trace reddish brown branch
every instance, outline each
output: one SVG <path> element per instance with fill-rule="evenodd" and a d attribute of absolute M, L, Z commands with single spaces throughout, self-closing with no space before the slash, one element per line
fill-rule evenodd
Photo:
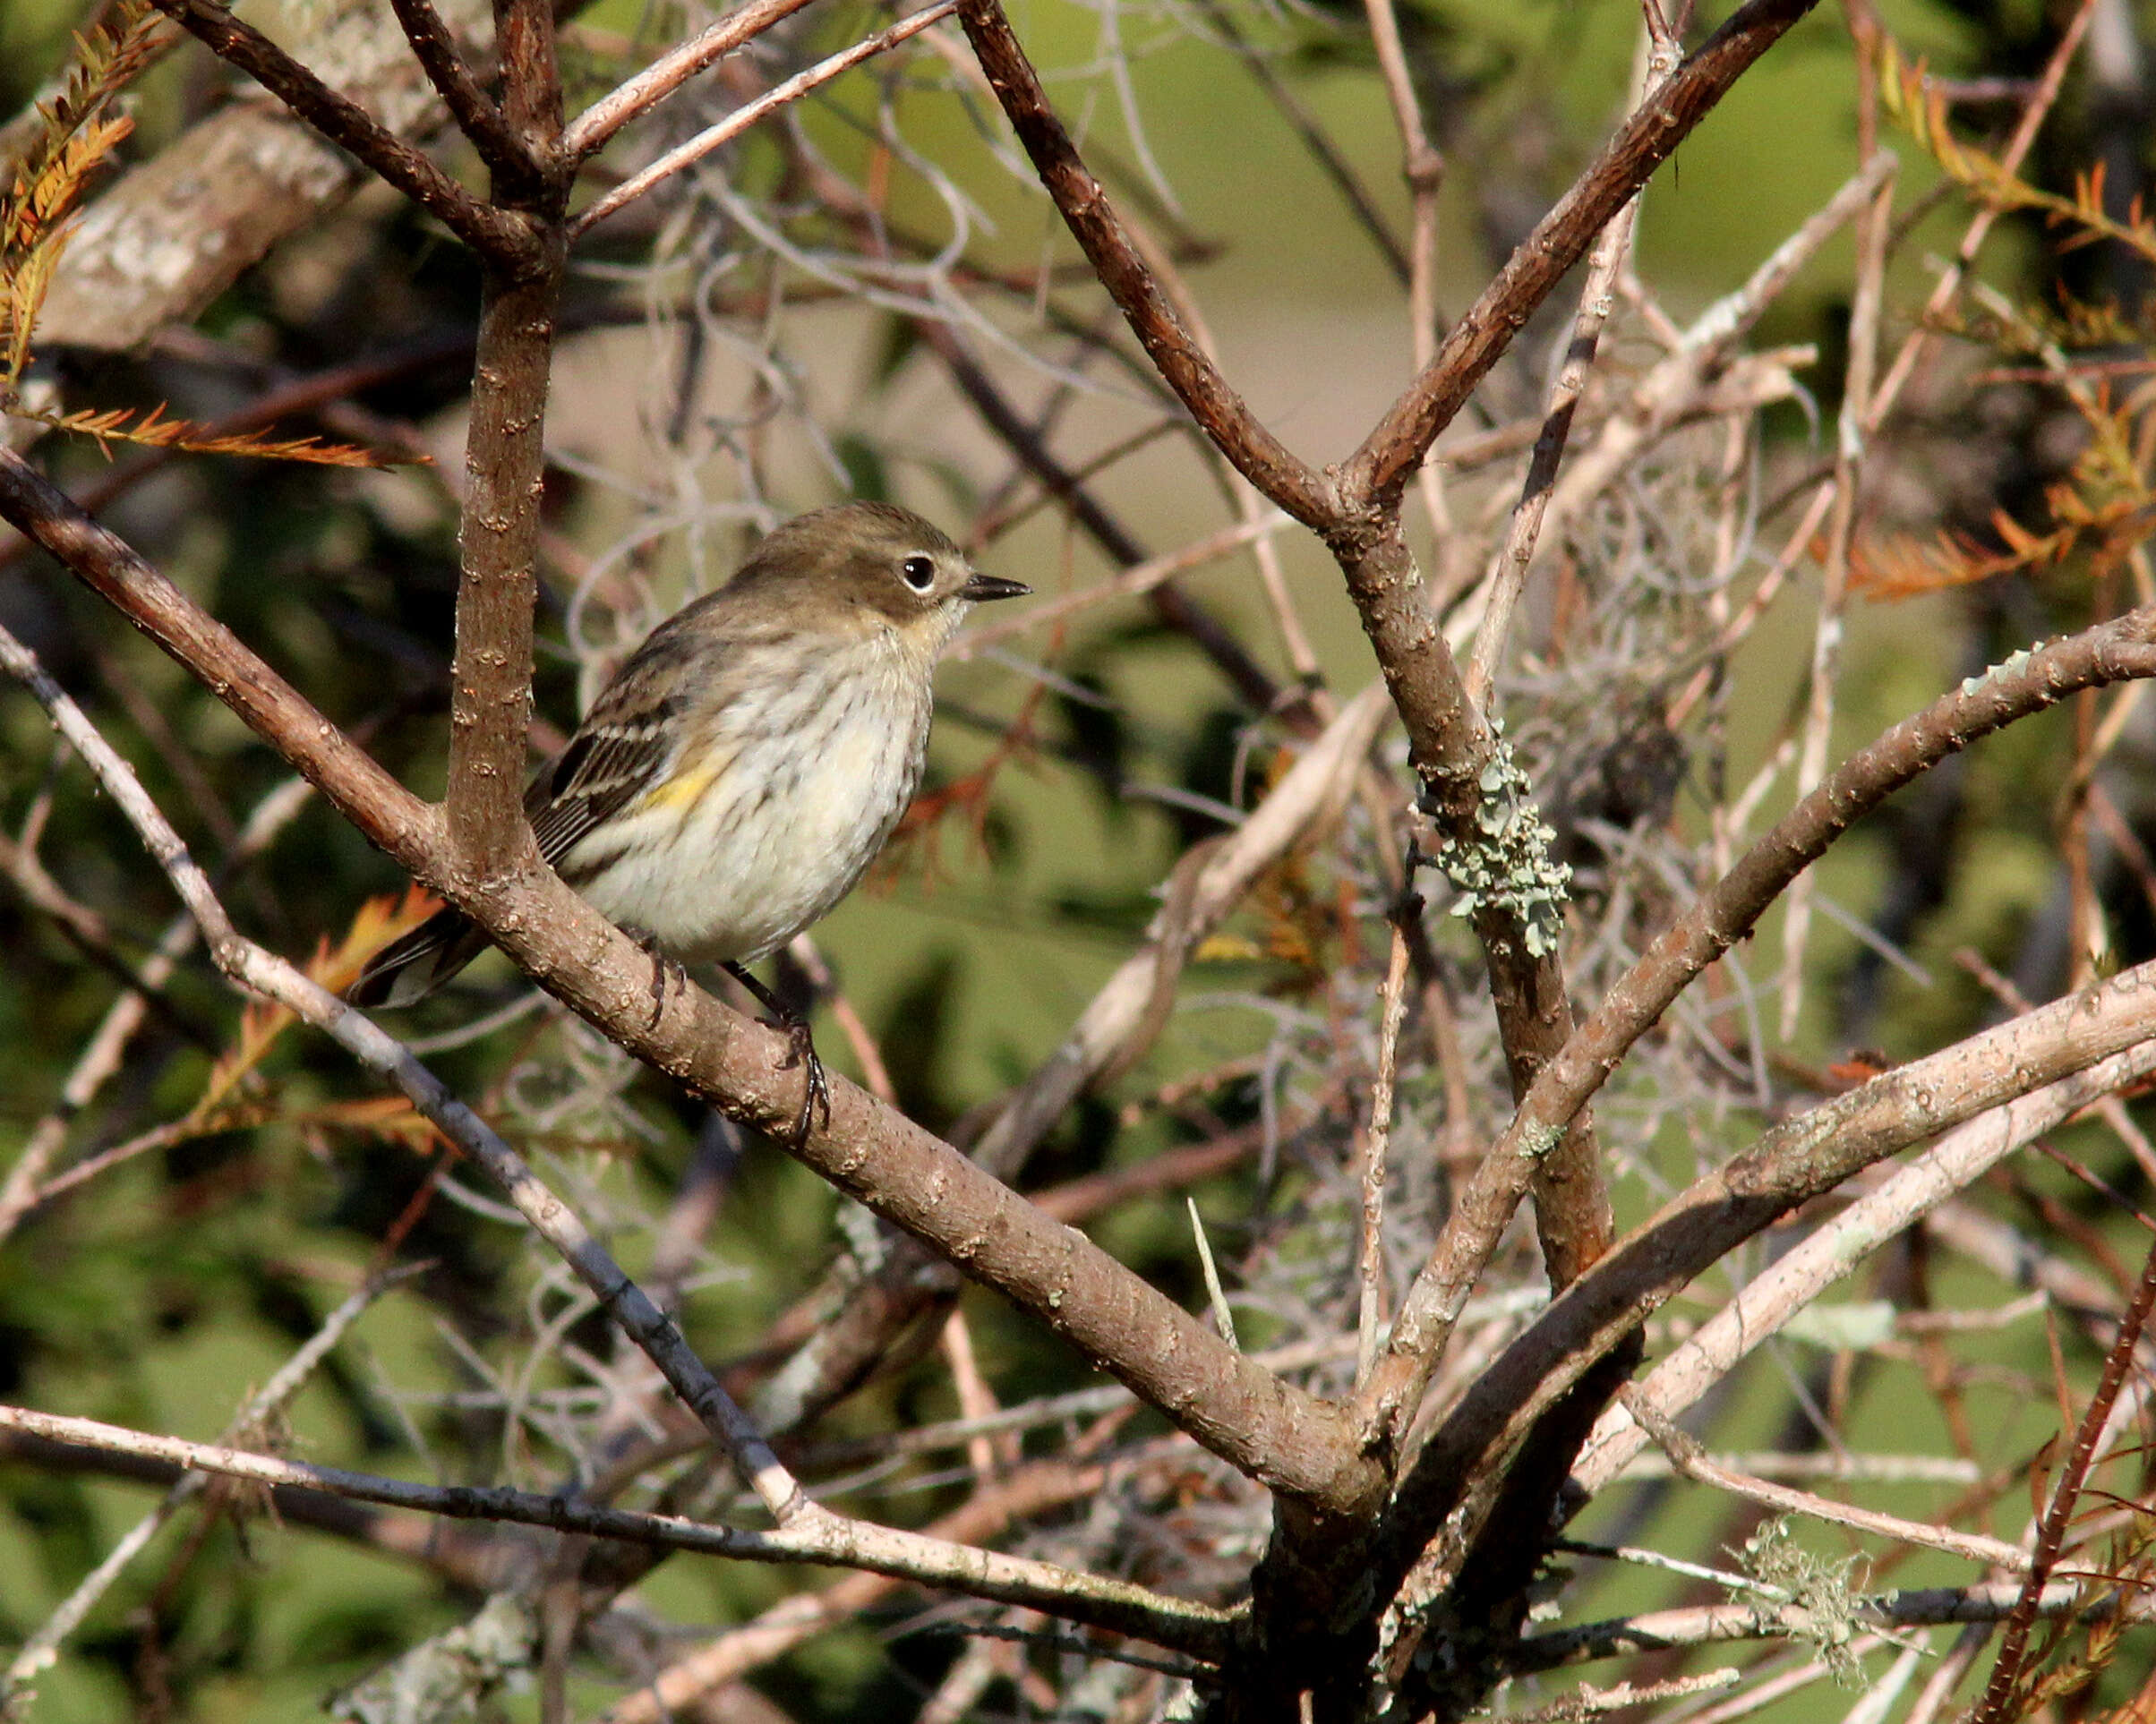
<path fill-rule="evenodd" d="M 459 129 L 497 175 L 512 183 L 528 185 L 536 169 L 533 157 L 466 63 L 432 0 L 391 0 L 392 7 L 418 62 Z"/>
<path fill-rule="evenodd" d="M 458 600 L 446 810 L 448 834 L 465 876 L 462 891 L 491 890 L 532 874 L 539 866 L 521 806 L 529 718 L 544 422 L 561 257 L 557 245 L 551 268 L 522 282 L 490 274 L 482 312 L 472 415 L 466 443 L 466 482 L 459 533 L 461 572 Z"/>
<path fill-rule="evenodd" d="M 1449 333 L 1435 357 L 1339 471 L 1339 491 L 1350 509 L 1396 508 L 1400 492 L 1433 443 L 1526 321 L 1627 202 L 1745 71 L 1816 4 L 1816 0 L 1750 0 L 1645 100 Z"/>
<path fill-rule="evenodd" d="M 224 59 L 254 79 L 331 142 L 349 152 L 381 178 L 449 226 L 483 257 L 505 263 L 528 260 L 536 251 L 536 236 L 524 221 L 475 197 L 423 153 L 390 132 L 259 32 L 210 0 L 151 0 L 155 5 Z"/>
<path fill-rule="evenodd" d="M 2030 1568 L 2002 1635 L 1999 1654 L 1971 1724 L 2000 1724 L 2018 1715 L 2017 1688 L 2024 1665 L 2028 1638 L 2049 1577 L 2055 1568 L 2096 1455 L 2096 1447 L 2135 1360 L 2139 1339 L 2156 1299 L 2156 1246 L 2152 1246 L 2135 1291 L 2122 1317 L 2118 1334 L 2108 1351 L 2100 1380 L 2076 1430 L 2074 1445 L 2040 1525 Z"/>
<path fill-rule="evenodd" d="M 1331 481 L 1288 450 L 1254 415 L 1185 327 L 1051 108 L 1040 83 L 997 0 L 963 0 L 959 15 L 984 73 L 1066 224 L 1159 371 L 1216 446 L 1261 491 L 1297 519 L 1321 529 L 1339 517 L 1341 504 Z"/>
<path fill-rule="evenodd" d="M 554 11 L 550 0 L 494 0 L 504 120 L 531 161 L 550 167 L 558 166 L 563 122 L 563 96 L 557 59 Z M 565 198 L 556 200 L 546 214 L 558 218 Z M 496 186 L 497 200 L 503 199 L 507 187 Z"/>

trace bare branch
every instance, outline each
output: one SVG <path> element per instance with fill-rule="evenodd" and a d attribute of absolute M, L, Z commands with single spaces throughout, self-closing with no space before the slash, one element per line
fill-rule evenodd
<path fill-rule="evenodd" d="M 997 0 L 963 0 L 959 15 L 994 90 L 1060 213 L 1163 377 L 1225 456 L 1270 499 L 1304 524 L 1321 528 L 1339 516 L 1339 497 L 1331 482 L 1288 449 L 1253 414 L 1184 326 L 1053 110 Z"/>
<path fill-rule="evenodd" d="M 594 226 L 671 177 L 729 143 L 780 108 L 798 99 L 854 66 L 892 48 L 954 13 L 960 0 L 934 0 L 934 4 L 798 73 L 729 115 L 727 118 L 672 149 L 578 213 L 569 226 L 571 243 Z"/>
<path fill-rule="evenodd" d="M 2047 1581 L 2056 1567 L 2099 1451 L 2100 1441 L 2135 1359 L 2136 1344 L 2156 1300 L 2156 1244 L 2152 1244 L 2138 1283 L 2122 1317 L 2118 1335 L 2108 1351 L 2097 1387 L 2085 1408 L 2066 1461 L 2060 1468 L 2038 1530 L 2032 1561 L 2002 1636 L 1999 1654 L 1971 1724 L 1999 1724 L 2015 1714 L 2016 1692 L 2023 1675 L 2029 1632 L 2039 1611 Z"/>
<path fill-rule="evenodd" d="M 2009 1103 L 1961 1126 L 1789 1250 L 1659 1362 L 1625 1400 L 1603 1416 L 1573 1471 L 1584 1497 L 1591 1497 L 1618 1474 L 1647 1442 L 1647 1433 L 1626 1408 L 1638 1397 L 1670 1418 L 1688 1408 L 1741 1361 L 1769 1339 L 1811 1301 L 1871 1254 L 1998 1162 L 2083 1109 L 2156 1071 L 2156 1045 L 2142 1045 L 2076 1075 Z"/>
<path fill-rule="evenodd" d="M 846 1576 L 820 1594 L 789 1598 L 678 1658 L 607 1712 L 603 1724 L 665 1724 L 688 1711 L 701 1696 L 712 1694 L 826 1628 L 858 1617 L 890 1593 L 893 1582 L 877 1575 Z M 1109 1479 L 1106 1466 L 1074 1467 L 1051 1461 L 1031 1463 L 977 1493 L 971 1500 L 923 1529 L 928 1536 L 971 1546 L 996 1537 L 1013 1523 L 1099 1491 Z"/>
<path fill-rule="evenodd" d="M 1252 883 L 1331 807 L 1344 803 L 1351 776 L 1374 740 L 1386 713 L 1382 687 L 1374 684 L 1348 704 L 1244 824 L 1215 848 L 1187 856 L 1167 889 L 1165 905 L 1149 930 L 1146 944 L 1125 961 L 1089 1003 L 1056 1054 L 1005 1102 L 995 1121 L 973 1148 L 980 1165 L 1008 1175 L 1079 1093 L 1137 1057 L 1164 1027 L 1185 958 L 1190 950 L 1238 903 Z"/>
<path fill-rule="evenodd" d="M 1360 1404 L 1366 1417 L 1390 1421 L 1412 1410 L 1458 1310 L 1533 1177 L 1539 1160 L 1634 1042 L 1696 976 L 1750 928 L 1787 883 L 1867 811 L 1932 765 L 1980 738 L 2051 704 L 2079 688 L 2156 675 L 2156 610 L 2138 611 L 2010 661 L 1938 701 L 1851 758 L 1782 821 L 1656 941 L 1536 1080 L 1506 1131 L 1478 1167 L 1404 1304 L 1388 1352 Z"/>
<path fill-rule="evenodd" d="M 453 230 L 483 256 L 508 264 L 528 260 L 535 252 L 535 236 L 522 220 L 480 201 L 411 146 L 214 0 L 151 0 L 153 4 L 219 55 L 254 79 L 328 139 L 351 153 L 388 183 Z"/>
<path fill-rule="evenodd" d="M 1639 1652 L 1763 1638 L 1801 1637 L 1813 1626 L 1806 1612 L 1794 1606 L 1764 1612 L 1756 1600 L 1742 1602 L 1663 1611 L 1536 1635 L 1521 1643 L 1506 1662 L 1520 1674 Z M 2012 1610 L 2019 1584 L 2008 1583 L 1955 1588 L 1912 1589 L 1861 1600 L 1858 1619 L 1885 1628 L 2002 1621 Z M 2040 1612 L 2048 1617 L 2090 1613 L 2101 1619 L 2149 1620 L 2153 1608 L 2147 1597 L 2110 1591 L 2103 1583 L 2058 1582 L 2043 1589 Z"/>
<path fill-rule="evenodd" d="M 1782 1514 L 1799 1514 L 1915 1546 L 1940 1550 L 1989 1566 L 2025 1573 L 2032 1566 L 2030 1553 L 2003 1541 L 1837 1503 L 1812 1493 L 1746 1475 L 1709 1457 L 1697 1442 L 1658 1411 L 1648 1399 L 1629 1390 L 1621 1392 L 1620 1400 L 1640 1418 L 1677 1472 L 1690 1480 L 1715 1487 Z"/>
<path fill-rule="evenodd" d="M 817 1513 L 801 1526 L 759 1532 L 596 1506 L 574 1498 L 545 1496 L 503 1487 L 437 1487 L 301 1463 L 0 1404 L 0 1429 L 275 1486 L 304 1488 L 450 1518 L 506 1522 L 575 1534 L 758 1562 L 852 1567 L 997 1601 L 1030 1606 L 1214 1660 L 1226 1654 L 1228 1617 L 1204 1605 L 1170 1599 L 1130 1583 L 1085 1575 L 1051 1565 Z"/>
<path fill-rule="evenodd" d="M 646 113 L 695 75 L 808 4 L 810 0 L 749 0 L 615 89 L 570 122 L 561 135 L 561 150 L 571 161 L 582 161 L 601 148 L 620 127 Z"/>
<path fill-rule="evenodd" d="M 1399 1034 L 1404 1015 L 1408 943 L 1400 922 L 1421 912 L 1420 899 L 1410 896 L 1398 908 L 1390 941 L 1388 967 L 1381 999 L 1377 1070 L 1372 1093 L 1371 1112 L 1361 1175 L 1361 1222 L 1358 1243 L 1359 1302 L 1357 1333 L 1356 1387 L 1365 1383 L 1376 1360 L 1382 1314 L 1383 1254 L 1382 1244 L 1388 1152 L 1392 1127 Z"/>
<path fill-rule="evenodd" d="M 446 832 L 467 891 L 496 890 L 542 867 L 521 807 L 529 719 L 545 417 L 561 257 L 557 243 L 550 266 L 522 280 L 491 272 L 483 303 L 475 368 L 483 386 L 475 390 L 466 451 L 466 488 L 460 519 L 456 655 L 452 677 L 448 786 L 444 800 Z"/>
<path fill-rule="evenodd" d="M 1454 326 L 1433 360 L 1340 469 L 1339 495 L 1347 510 L 1357 511 L 1398 499 L 1406 480 L 1535 307 L 1546 297 L 1607 224 L 1745 71 L 1811 8 L 1816 0 L 1748 0 L 1645 101 Z"/>
<path fill-rule="evenodd" d="M 1767 1133 L 1728 1164 L 1704 1177 L 1617 1244 L 1521 1335 L 1476 1383 L 1428 1442 L 1396 1495 L 1399 1511 L 1387 1538 L 1415 1546 L 1444 1520 L 1469 1481 L 1481 1476 L 1487 1458 L 1707 1267 L 1784 1214 L 1887 1155 L 2156 1037 L 2156 963 L 2139 968 L 1900 1068 Z"/>
<path fill-rule="evenodd" d="M 125 1534 L 37 1631 L 27 1636 L 0 1680 L 0 1704 L 10 1704 L 57 1658 L 60 1646 L 154 1535 L 209 1484 L 207 1474 L 189 1471 L 168 1489 L 165 1498 Z M 420 1272 L 414 1266 L 371 1276 L 325 1319 L 313 1336 L 256 1392 L 226 1429 L 224 1442 L 241 1440 L 277 1418 L 356 1320 L 384 1293 Z"/>
<path fill-rule="evenodd" d="M 536 166 L 522 138 L 509 128 L 500 110 L 481 87 L 431 0 L 391 0 L 394 11 L 417 60 L 458 127 L 492 169 L 513 185 L 526 185 L 535 177 Z"/>

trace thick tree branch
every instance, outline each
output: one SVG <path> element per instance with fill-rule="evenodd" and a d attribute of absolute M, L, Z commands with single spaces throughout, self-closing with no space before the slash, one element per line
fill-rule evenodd
<path fill-rule="evenodd" d="M 1867 812 L 1920 773 L 1977 739 L 2082 688 L 2156 674 L 2156 609 L 2145 609 L 2006 663 L 1902 723 L 1848 761 L 1785 817 L 1649 949 L 1559 1054 L 1543 1068 L 1507 1129 L 1458 1199 L 1454 1212 L 1404 1303 L 1389 1349 L 1360 1405 L 1373 1425 L 1392 1425 L 1413 1412 L 1460 1306 L 1545 1154 L 1629 1049 L 1699 972 L 1747 933 L 1788 883 Z"/>
<path fill-rule="evenodd" d="M 473 891 L 431 808 L 414 798 L 233 636 L 16 457 L 0 450 L 0 512 L 129 616 L 270 742 L 366 833 L 423 882 L 475 916 L 527 972 L 625 1047 L 735 1119 L 786 1138 L 800 1105 L 787 1037 L 729 1010 L 696 987 L 672 996 L 657 1024 L 651 1021 L 648 955 L 543 868 Z M 1382 1483 L 1339 1415 L 1244 1356 L 1075 1232 L 1051 1221 L 951 1148 L 853 1086 L 834 1078 L 832 1119 L 798 1151 L 804 1163 L 982 1283 L 1005 1293 L 1208 1447 L 1275 1489 L 1348 1508 L 1371 1504 Z"/>
<path fill-rule="evenodd" d="M 490 272 L 482 310 L 459 535 L 460 560 L 446 807 L 447 833 L 471 892 L 528 876 L 541 867 L 521 805 L 530 709 L 537 551 L 543 486 L 544 416 L 560 277 L 558 243 L 551 266 L 523 280 Z"/>

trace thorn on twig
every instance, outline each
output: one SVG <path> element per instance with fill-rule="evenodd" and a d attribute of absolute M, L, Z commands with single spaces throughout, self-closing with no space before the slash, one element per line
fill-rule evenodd
<path fill-rule="evenodd" d="M 1232 1315 L 1210 1245 L 1204 1225 L 1194 1199 L 1185 1198 L 1214 1324 L 1221 1337 L 1232 1350 L 1240 1351 Z"/>

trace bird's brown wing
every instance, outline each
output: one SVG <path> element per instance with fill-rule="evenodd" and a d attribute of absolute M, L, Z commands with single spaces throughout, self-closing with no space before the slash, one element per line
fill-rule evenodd
<path fill-rule="evenodd" d="M 559 866 L 572 848 L 593 830 L 656 786 L 674 745 L 667 728 L 680 703 L 672 699 L 609 711 L 603 704 L 559 757 L 535 777 L 526 796 L 526 808 L 540 852 L 551 866 Z"/>
<path fill-rule="evenodd" d="M 674 722 L 689 706 L 688 671 L 700 666 L 695 698 L 705 709 L 723 702 L 740 680 L 727 674 L 767 629 L 729 627 L 723 652 L 714 644 L 713 613 L 738 608 L 739 594 L 725 587 L 689 604 L 654 629 L 602 692 L 563 754 L 537 775 L 526 794 L 526 807 L 542 856 L 559 869 L 570 850 L 601 824 L 661 785 L 680 744 Z"/>

